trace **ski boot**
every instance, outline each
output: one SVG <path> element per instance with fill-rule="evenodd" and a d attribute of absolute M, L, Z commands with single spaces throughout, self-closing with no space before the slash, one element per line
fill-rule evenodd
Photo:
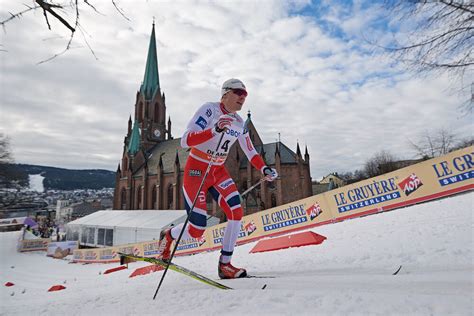
<path fill-rule="evenodd" d="M 165 262 L 169 262 L 171 255 L 171 247 L 173 243 L 173 239 L 171 235 L 171 228 L 167 228 L 169 229 L 165 229 L 160 233 L 159 246 L 159 250 L 161 254 L 159 258 Z"/>
<path fill-rule="evenodd" d="M 241 268 L 237 268 L 231 265 L 231 263 L 225 263 L 219 262 L 218 269 L 218 274 L 221 279 L 227 279 L 242 278 L 247 277 L 247 273 L 245 269 Z"/>

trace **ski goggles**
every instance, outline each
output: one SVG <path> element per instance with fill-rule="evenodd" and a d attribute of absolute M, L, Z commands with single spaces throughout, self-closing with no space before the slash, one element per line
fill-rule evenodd
<path fill-rule="evenodd" d="M 240 97 L 241 96 L 245 96 L 245 98 L 248 94 L 247 91 L 240 89 L 232 89 L 232 92 Z"/>

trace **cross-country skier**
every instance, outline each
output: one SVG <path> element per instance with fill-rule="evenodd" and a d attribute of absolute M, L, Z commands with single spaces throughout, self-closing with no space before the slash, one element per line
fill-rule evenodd
<path fill-rule="evenodd" d="M 189 222 L 183 234 L 184 239 L 201 237 L 206 229 L 206 191 L 211 193 L 225 213 L 228 220 L 222 243 L 222 248 L 218 266 L 219 278 L 228 279 L 245 277 L 247 273 L 245 269 L 234 267 L 231 263 L 232 254 L 239 234 L 243 212 L 240 202 L 240 195 L 234 182 L 224 166 L 225 161 L 232 145 L 237 140 L 252 165 L 262 173 L 266 180 L 273 181 L 278 175 L 275 169 L 266 166 L 263 160 L 254 148 L 248 132 L 244 127 L 244 120 L 236 113 L 242 108 L 247 96 L 246 86 L 239 79 L 229 79 L 223 83 L 220 102 L 208 102 L 201 106 L 191 119 L 181 140 L 181 147 L 191 149 L 184 171 L 183 190 L 187 213 L 191 212 Z M 166 261 L 170 260 L 172 242 L 178 238 L 184 225 L 183 223 L 174 227 L 163 230 L 160 234 L 160 244 L 161 258 Z M 203 180 L 207 167 L 211 162 L 211 167 L 207 177 Z M 195 207 L 191 210 L 190 209 L 196 196 L 198 197 Z M 223 133 L 224 134 L 216 154 L 216 148 Z M 204 181 L 201 191 L 197 192 L 202 181 Z M 210 162 L 214 155 L 214 160 Z"/>

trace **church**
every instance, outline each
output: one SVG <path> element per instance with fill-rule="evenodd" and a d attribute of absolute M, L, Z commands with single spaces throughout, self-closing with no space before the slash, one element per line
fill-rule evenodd
<path fill-rule="evenodd" d="M 173 138 L 171 118 L 166 121 L 166 109 L 165 94 L 161 91 L 159 77 L 154 24 L 153 23 L 143 81 L 136 95 L 134 117 L 129 117 L 127 134 L 124 139 L 122 159 L 117 169 L 114 197 L 114 210 L 136 210 L 153 209 L 160 210 L 185 209 L 182 188 L 184 168 L 190 150 L 180 147 L 180 138 Z M 298 144 L 295 152 L 279 141 L 264 144 L 256 130 L 249 111 L 246 120 L 247 127 L 256 150 L 261 154 L 267 165 L 277 170 L 279 177 L 272 183 L 264 182 L 245 196 L 242 203 L 246 215 L 304 198 L 312 195 L 312 184 L 310 172 L 310 158 L 306 147 L 304 157 Z M 241 193 L 257 182 L 262 178 L 260 171 L 253 168 L 238 144 L 235 144 L 230 151 L 225 165 Z M 209 193 L 207 197 L 209 214 L 224 219 L 224 215 Z"/>

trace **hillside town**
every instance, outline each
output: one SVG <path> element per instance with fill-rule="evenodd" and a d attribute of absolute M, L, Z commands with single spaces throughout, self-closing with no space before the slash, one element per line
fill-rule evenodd
<path fill-rule="evenodd" d="M 43 238 L 48 238 L 51 234 L 51 228 L 57 232 L 64 231 L 64 225 L 69 222 L 76 219 L 93 213 L 99 210 L 112 209 L 113 189 L 107 188 L 96 190 L 89 189 L 83 190 L 36 190 L 29 188 L 15 187 L 17 188 L 3 188 L 0 192 L 0 230 L 9 229 L 15 230 L 19 228 L 12 225 L 5 225 L 15 221 L 23 223 L 22 219 L 27 217 L 33 219 L 39 226 L 32 232 Z"/>

